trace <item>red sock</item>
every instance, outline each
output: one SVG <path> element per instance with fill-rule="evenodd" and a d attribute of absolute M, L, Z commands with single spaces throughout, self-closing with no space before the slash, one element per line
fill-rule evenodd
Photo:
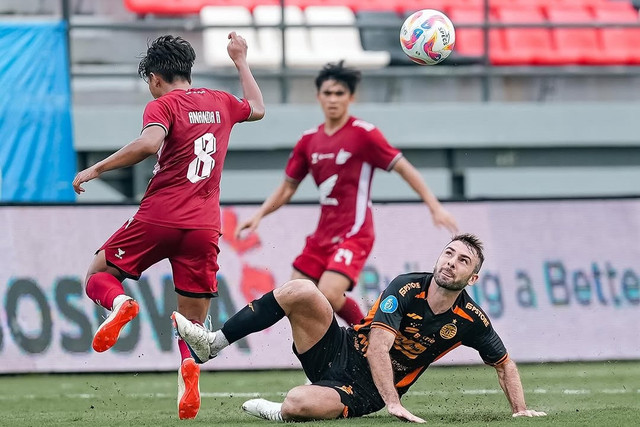
<path fill-rule="evenodd" d="M 89 279 L 86 286 L 86 295 L 97 304 L 109 310 L 112 310 L 114 300 L 117 296 L 125 294 L 124 289 L 121 282 L 111 274 L 104 272 L 100 272 L 92 275 Z"/>
<path fill-rule="evenodd" d="M 349 297 L 347 297 L 343 306 L 336 314 L 350 325 L 358 324 L 364 317 L 364 315 L 356 301 Z"/>
<path fill-rule="evenodd" d="M 179 336 L 178 338 L 178 345 L 180 353 L 181 358 L 181 362 L 188 358 L 193 358 L 193 357 L 186 343 Z M 202 323 L 198 321 L 194 320 L 191 320 L 192 323 L 202 325 Z"/>

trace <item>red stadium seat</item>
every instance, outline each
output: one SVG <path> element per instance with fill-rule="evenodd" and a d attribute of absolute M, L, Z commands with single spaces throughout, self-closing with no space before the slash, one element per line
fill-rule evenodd
<path fill-rule="evenodd" d="M 603 65 L 620 62 L 620 58 L 614 58 L 605 51 L 601 45 L 597 30 L 594 28 L 584 27 L 586 28 L 552 28 L 552 36 L 555 46 L 564 62 L 571 64 Z M 550 22 L 559 23 L 594 23 L 594 17 L 586 7 L 574 7 L 570 8 L 549 6 L 547 9 L 547 14 Z"/>
<path fill-rule="evenodd" d="M 545 65 L 558 64 L 558 53 L 554 48 L 549 30 L 545 28 L 507 28 L 503 30 L 505 51 L 492 54 L 492 62 L 498 65 Z M 540 8 L 504 8 L 496 8 L 496 14 L 500 22 L 521 24 L 532 23 L 541 23 L 546 22 Z"/>
<path fill-rule="evenodd" d="M 479 57 L 484 55 L 484 30 L 481 28 L 457 28 L 456 29 L 456 43 L 454 51 L 456 54 L 465 57 Z M 458 24 L 476 24 L 484 22 L 484 11 L 479 8 L 462 8 L 453 8 L 449 9 L 449 16 L 456 27 Z M 489 51 L 491 55 L 495 54 L 500 55 L 504 50 L 501 30 L 490 30 Z"/>
<path fill-rule="evenodd" d="M 603 4 L 612 3 L 619 3 L 627 0 L 557 0 L 550 5 L 569 7 L 583 7 Z"/>
<path fill-rule="evenodd" d="M 640 28 L 618 28 L 613 27 L 599 29 L 602 45 L 608 54 L 620 59 L 621 63 L 634 64 L 640 64 Z M 611 8 L 608 4 L 593 8 L 596 21 L 610 23 L 631 23 L 640 24 L 638 17 L 638 13 L 631 5 L 627 3 L 627 7 L 617 7 Z"/>
<path fill-rule="evenodd" d="M 124 0 L 125 7 L 132 12 L 139 14 L 177 15 L 192 14 L 198 14 L 203 6 L 204 0 L 166 0 L 162 1 L 152 0 Z M 228 0 L 220 0 L 218 4 L 224 4 Z M 211 2 L 213 0 L 207 0 Z"/>

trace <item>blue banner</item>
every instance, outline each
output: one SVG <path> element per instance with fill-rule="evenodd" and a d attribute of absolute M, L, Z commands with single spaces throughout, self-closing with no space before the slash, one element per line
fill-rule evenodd
<path fill-rule="evenodd" d="M 65 34 L 65 24 L 61 22 L 31 23 L 16 23 L 0 22 L 0 84 L 3 94 L 0 100 L 0 201 L 11 202 L 61 202 L 76 201 L 71 184 L 75 171 L 75 153 L 73 148 L 70 94 L 70 77 Z"/>

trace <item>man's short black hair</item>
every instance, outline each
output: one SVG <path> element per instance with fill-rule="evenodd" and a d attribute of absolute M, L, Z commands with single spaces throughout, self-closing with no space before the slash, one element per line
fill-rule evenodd
<path fill-rule="evenodd" d="M 329 63 L 325 65 L 319 73 L 315 80 L 316 87 L 318 91 L 324 82 L 328 80 L 334 80 L 345 85 L 349 90 L 351 94 L 355 93 L 357 86 L 361 79 L 361 72 L 357 69 L 344 66 L 344 61 L 342 60 L 337 63 Z"/>
<path fill-rule="evenodd" d="M 484 261 L 484 257 L 483 250 L 484 249 L 483 244 L 478 237 L 472 234 L 467 233 L 463 234 L 458 234 L 452 238 L 451 242 L 456 241 L 460 241 L 466 245 L 470 250 L 476 254 L 479 260 L 478 264 L 474 270 L 474 273 L 478 273 L 480 270 Z"/>
<path fill-rule="evenodd" d="M 175 37 L 169 34 L 159 37 L 149 44 L 146 54 L 141 60 L 139 66 L 138 73 L 146 82 L 151 73 L 158 74 L 168 83 L 172 83 L 176 78 L 185 80 L 191 83 L 191 70 L 196 57 L 195 52 L 189 42 L 179 37 Z"/>

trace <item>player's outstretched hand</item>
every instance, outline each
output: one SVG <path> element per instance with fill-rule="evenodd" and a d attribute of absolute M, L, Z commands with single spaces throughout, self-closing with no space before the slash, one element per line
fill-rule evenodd
<path fill-rule="evenodd" d="M 520 411 L 512 414 L 513 417 L 539 417 L 548 415 L 544 412 L 542 412 L 528 409 L 526 410 Z"/>
<path fill-rule="evenodd" d="M 400 404 L 395 404 L 389 405 L 387 407 L 389 414 L 394 416 L 398 418 L 403 421 L 417 423 L 425 423 L 427 422 L 423 419 L 414 415 L 405 408 Z"/>
<path fill-rule="evenodd" d="M 234 31 L 231 31 L 228 36 L 229 42 L 227 46 L 227 51 L 230 57 L 236 64 L 238 60 L 242 60 L 246 59 L 248 47 L 245 39 Z"/>
<path fill-rule="evenodd" d="M 254 232 L 257 228 L 260 222 L 261 218 L 256 215 L 249 219 L 239 223 L 236 228 L 235 233 L 235 238 L 240 240 L 241 235 L 244 230 L 248 230 L 249 233 Z"/>
<path fill-rule="evenodd" d="M 96 167 L 91 167 L 86 169 L 78 173 L 74 179 L 72 184 L 75 192 L 78 194 L 80 194 L 85 191 L 81 185 L 86 182 L 87 182 L 96 178 L 100 175 L 95 168 Z"/>
<path fill-rule="evenodd" d="M 456 221 L 452 214 L 443 208 L 436 211 L 432 212 L 433 222 L 437 227 L 444 227 L 448 230 L 453 234 L 458 233 L 458 226 Z"/>

